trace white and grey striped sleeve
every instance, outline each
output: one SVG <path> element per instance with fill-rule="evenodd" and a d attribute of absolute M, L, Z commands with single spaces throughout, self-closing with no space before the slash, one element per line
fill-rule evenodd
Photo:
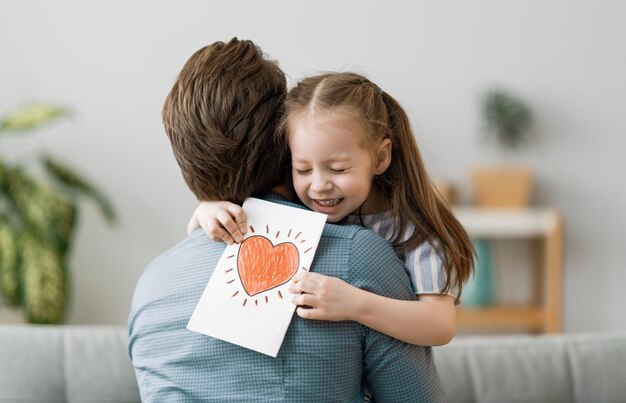
<path fill-rule="evenodd" d="M 416 294 L 440 294 L 445 287 L 447 277 L 443 267 L 443 263 L 435 248 L 427 240 L 415 249 L 406 252 L 406 265 Z M 454 289 L 451 287 L 449 294 L 454 297 Z"/>

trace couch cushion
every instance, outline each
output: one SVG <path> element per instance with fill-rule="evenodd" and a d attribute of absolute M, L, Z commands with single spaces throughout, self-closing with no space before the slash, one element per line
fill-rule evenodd
<path fill-rule="evenodd" d="M 27 326 L 0 326 L 0 401 L 28 401 L 33 400 L 52 401 L 65 401 L 65 385 L 63 338 L 62 332 L 54 332 L 42 331 L 44 328 L 34 328 Z"/>
<path fill-rule="evenodd" d="M 438 370 L 450 402 L 626 402 L 626 384 L 623 373 L 626 366 L 626 334 L 597 333 L 593 334 L 573 334 L 530 336 L 472 336 L 458 337 L 449 345 L 433 349 Z"/>
<path fill-rule="evenodd" d="M 140 398 L 132 366 L 127 355 L 127 341 L 126 328 L 121 326 L 47 326 L 25 325 L 1 325 L 0 330 L 0 401 L 77 402 L 139 402 Z"/>

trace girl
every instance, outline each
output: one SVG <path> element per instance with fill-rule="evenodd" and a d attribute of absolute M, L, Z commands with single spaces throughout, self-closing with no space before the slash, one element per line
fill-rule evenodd
<path fill-rule="evenodd" d="M 299 316 L 308 319 L 333 320 L 352 320 L 408 343 L 427 346 L 443 345 L 450 341 L 455 331 L 455 305 L 459 300 L 461 289 L 473 270 L 474 250 L 467 234 L 437 193 L 427 174 L 406 114 L 396 100 L 363 76 L 351 73 L 330 73 L 304 79 L 288 93 L 280 132 L 285 134 L 291 151 L 294 188 L 300 200 L 311 209 L 328 215 L 328 222 L 342 222 L 366 226 L 392 242 L 398 254 L 405 261 L 418 301 L 394 300 L 356 288 L 339 279 L 304 271 L 293 277 L 291 288 Z M 227 202 L 203 202 L 196 210 L 188 228 L 192 231 L 200 225 L 213 240 L 241 242 L 246 231 L 245 217 L 240 206 Z"/>

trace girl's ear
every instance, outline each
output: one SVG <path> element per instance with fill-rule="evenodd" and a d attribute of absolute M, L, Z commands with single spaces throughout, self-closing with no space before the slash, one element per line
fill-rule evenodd
<path fill-rule="evenodd" d="M 389 166 L 391 162 L 392 154 L 392 144 L 390 138 L 385 138 L 380 144 L 377 151 L 376 155 L 375 174 L 379 175 L 385 172 Z"/>

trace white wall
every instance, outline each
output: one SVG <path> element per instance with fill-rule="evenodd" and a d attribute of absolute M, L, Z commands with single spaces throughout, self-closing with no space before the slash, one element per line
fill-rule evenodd
<path fill-rule="evenodd" d="M 553 206 L 563 211 L 566 222 L 564 319 L 566 331 L 626 329 L 625 265 L 623 252 L 626 196 L 622 174 L 626 169 L 622 156 L 626 147 L 624 115 L 626 103 L 626 44 L 626 3 L 614 1 L 474 1 L 470 2 L 342 1 L 134 1 L 39 1 L 3 0 L 0 4 L 0 111 L 4 112 L 28 100 L 49 100 L 75 107 L 77 117 L 26 138 L 0 138 L 0 153 L 17 157 L 34 147 L 54 152 L 90 175 L 111 197 L 121 215 L 121 224 L 110 230 L 90 204 L 85 205 L 72 260 L 73 298 L 68 323 L 122 323 L 126 320 L 133 286 L 148 261 L 184 237 L 186 222 L 196 203 L 183 182 L 161 125 L 159 108 L 186 58 L 203 45 L 236 36 L 253 40 L 278 61 L 293 81 L 318 70 L 350 69 L 365 73 L 404 105 L 411 117 L 428 166 L 434 177 L 453 181 L 466 201 L 469 197 L 467 168 L 496 158 L 496 152 L 480 143 L 477 95 L 490 84 L 502 84 L 522 95 L 532 106 L 536 115 L 536 141 L 518 157 L 529 162 L 538 172 L 537 204 Z"/>

